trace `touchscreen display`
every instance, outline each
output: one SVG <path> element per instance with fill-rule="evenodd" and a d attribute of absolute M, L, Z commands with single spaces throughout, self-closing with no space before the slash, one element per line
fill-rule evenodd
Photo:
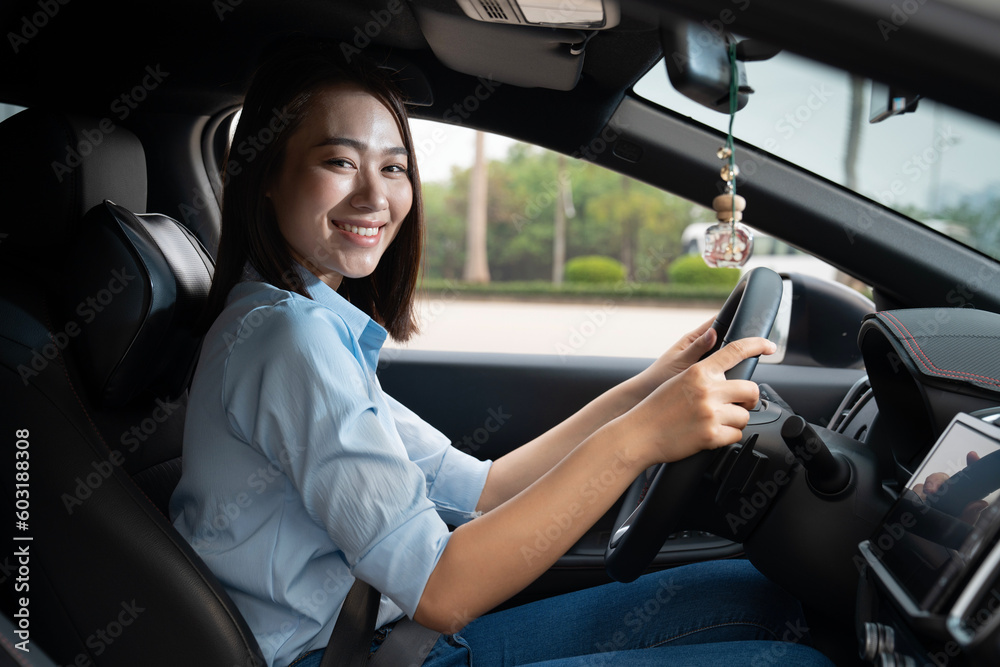
<path fill-rule="evenodd" d="M 951 598 L 957 583 L 969 575 L 970 565 L 996 533 L 1000 504 L 1000 428 L 960 414 L 940 438 L 937 444 L 910 480 L 879 531 L 869 540 L 872 550 L 920 609 L 935 612 Z"/>

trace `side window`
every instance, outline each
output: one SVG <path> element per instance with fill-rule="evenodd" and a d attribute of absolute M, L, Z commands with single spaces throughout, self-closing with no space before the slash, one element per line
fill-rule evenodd
<path fill-rule="evenodd" d="M 713 211 L 598 166 L 495 135 L 480 135 L 466 128 L 416 120 L 411 123 L 423 187 L 427 237 L 419 302 L 421 332 L 405 345 L 389 344 L 407 349 L 610 356 L 656 357 L 686 332 L 713 316 L 740 276 L 739 270 L 709 269 L 700 258 L 705 229 L 715 220 Z M 777 270 L 811 272 L 834 278 L 833 268 L 770 237 L 759 234 L 754 266 L 768 263 Z"/>
<path fill-rule="evenodd" d="M 0 103 L 0 122 L 8 118 L 25 109 L 25 107 L 15 105 Z"/>

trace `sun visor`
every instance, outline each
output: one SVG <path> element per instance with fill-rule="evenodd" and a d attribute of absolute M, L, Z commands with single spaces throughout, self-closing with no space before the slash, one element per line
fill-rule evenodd
<path fill-rule="evenodd" d="M 458 72 L 526 88 L 545 88 L 557 90 L 571 90 L 576 86 L 581 74 L 584 57 L 583 48 L 586 38 L 582 31 L 488 23 L 474 20 L 462 15 L 445 13 L 414 4 L 417 19 L 425 38 L 437 58 L 448 67 Z"/>

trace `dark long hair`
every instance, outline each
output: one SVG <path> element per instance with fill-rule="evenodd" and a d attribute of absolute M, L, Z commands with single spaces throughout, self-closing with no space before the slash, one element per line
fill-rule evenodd
<path fill-rule="evenodd" d="M 371 275 L 355 279 L 344 277 L 338 292 L 388 330 L 392 337 L 403 342 L 416 332 L 413 301 L 420 265 L 424 232 L 422 198 L 415 154 L 403 99 L 386 72 L 358 56 L 346 61 L 334 45 L 309 44 L 286 46 L 262 61 L 247 91 L 242 112 L 224 164 L 223 183 L 222 228 L 214 279 L 205 309 L 205 329 L 222 312 L 228 292 L 241 280 L 245 264 L 249 263 L 267 283 L 309 297 L 294 267 L 294 261 L 265 195 L 269 183 L 283 164 L 286 144 L 303 119 L 315 94 L 322 88 L 339 83 L 355 83 L 377 98 L 394 114 L 408 155 L 407 175 L 412 186 L 413 203 L 396 236 Z"/>

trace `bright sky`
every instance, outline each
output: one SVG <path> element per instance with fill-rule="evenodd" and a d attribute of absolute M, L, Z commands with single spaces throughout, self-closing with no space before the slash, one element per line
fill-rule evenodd
<path fill-rule="evenodd" d="M 863 124 L 861 154 L 858 166 L 859 190 L 890 206 L 912 204 L 931 209 L 937 204 L 954 204 L 963 196 L 980 197 L 992 187 L 1000 191 L 1000 178 L 991 162 L 1000 151 L 1000 133 L 996 125 L 924 100 L 917 111 L 875 125 Z M 771 61 L 747 65 L 750 82 L 756 91 L 746 109 L 736 115 L 735 135 L 837 182 L 843 183 L 849 96 L 848 78 L 842 73 L 783 53 Z M 464 127 L 414 119 L 411 123 L 423 181 L 448 180 L 452 166 L 470 167 L 474 151 L 474 131 Z M 678 95 L 668 83 L 665 70 L 660 64 L 635 86 L 638 94 L 669 106 L 725 132 L 727 116 L 703 108 Z M 486 135 L 487 158 L 502 159 L 514 141 L 497 135 Z"/>
<path fill-rule="evenodd" d="M 474 141 L 475 131 L 465 127 L 416 119 L 412 119 L 410 124 L 417 153 L 418 165 L 422 181 L 446 181 L 450 177 L 452 166 L 466 168 L 472 166 L 475 147 Z M 514 141 L 503 136 L 486 134 L 485 147 L 488 159 L 503 159 Z"/>
<path fill-rule="evenodd" d="M 860 153 L 857 165 L 858 191 L 896 209 L 910 203 L 926 209 L 957 203 L 963 196 L 978 197 L 990 189 L 1000 190 L 1000 177 L 993 165 L 994 156 L 1000 151 L 1000 132 L 994 124 L 925 99 L 920 101 L 916 112 L 895 117 L 876 124 L 862 123 Z M 845 73 L 783 52 L 772 60 L 746 64 L 749 85 L 755 90 L 746 107 L 735 116 L 734 132 L 735 136 L 839 183 L 844 183 L 851 82 Z M 635 86 L 636 93 L 725 132 L 729 115 L 711 111 L 684 98 L 670 86 L 664 66 L 655 67 Z M 864 114 L 867 121 L 871 83 L 864 82 Z"/>

